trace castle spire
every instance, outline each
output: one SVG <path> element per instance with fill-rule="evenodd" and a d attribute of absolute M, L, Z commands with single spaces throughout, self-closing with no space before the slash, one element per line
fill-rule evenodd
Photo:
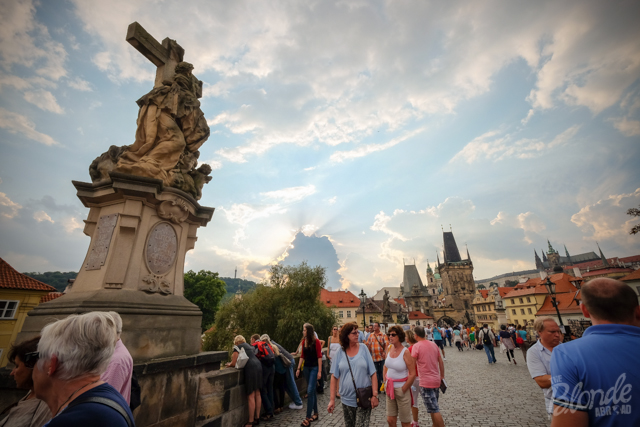
<path fill-rule="evenodd" d="M 534 247 L 535 262 L 536 268 L 539 270 L 544 270 L 543 262 L 542 261 L 538 255 Z"/>
<path fill-rule="evenodd" d="M 548 262 L 548 260 L 545 254 L 544 250 L 542 250 L 543 260 L 543 262 Z"/>
<path fill-rule="evenodd" d="M 569 265 L 573 265 L 573 262 L 572 262 L 570 254 L 568 252 L 566 245 L 564 245 L 564 246 L 566 257 L 569 263 Z"/>
<path fill-rule="evenodd" d="M 601 259 L 603 264 L 603 266 L 608 267 L 610 266 L 600 247 L 598 242 L 596 242 L 599 250 Z"/>
<path fill-rule="evenodd" d="M 548 239 L 547 238 L 548 246 L 548 254 L 556 253 L 555 249 L 553 248 Z"/>
<path fill-rule="evenodd" d="M 467 259 L 470 263 L 471 261 L 470 255 L 468 249 L 468 247 L 465 243 L 467 255 Z"/>

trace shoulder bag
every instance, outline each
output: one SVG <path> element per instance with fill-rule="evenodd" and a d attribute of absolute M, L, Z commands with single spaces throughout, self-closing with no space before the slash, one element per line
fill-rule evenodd
<path fill-rule="evenodd" d="M 361 388 L 357 388 L 355 381 L 350 364 L 349 357 L 345 350 L 345 356 L 348 364 L 354 387 L 356 395 L 357 406 L 364 409 L 371 409 L 371 399 L 373 395 L 373 390 L 371 384 L 367 387 Z"/>
<path fill-rule="evenodd" d="M 249 357 L 246 353 L 244 348 L 239 348 L 238 346 L 234 346 L 234 348 L 239 351 L 238 352 L 239 354 L 235 365 L 236 369 L 243 369 L 246 365 L 249 359 Z"/>

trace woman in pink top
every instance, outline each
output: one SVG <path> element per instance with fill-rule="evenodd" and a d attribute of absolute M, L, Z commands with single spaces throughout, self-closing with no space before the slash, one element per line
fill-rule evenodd
<path fill-rule="evenodd" d="M 390 427 L 397 425 L 397 419 L 399 414 L 402 427 L 411 427 L 412 415 L 411 409 L 412 399 L 410 388 L 416 376 L 415 363 L 410 353 L 402 344 L 405 339 L 405 333 L 402 327 L 396 325 L 391 327 L 388 334 L 390 343 L 390 347 L 385 362 L 383 374 L 385 381 L 387 421 Z"/>

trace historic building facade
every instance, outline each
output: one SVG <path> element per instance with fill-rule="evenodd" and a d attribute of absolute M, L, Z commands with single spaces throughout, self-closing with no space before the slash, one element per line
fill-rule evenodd
<path fill-rule="evenodd" d="M 444 262 L 440 263 L 438 255 L 436 269 L 442 280 L 442 291 L 439 306 L 433 309 L 433 316 L 438 323 L 460 324 L 476 324 L 473 306 L 476 290 L 473 275 L 473 264 L 468 251 L 466 260 L 461 258 L 454 236 L 452 232 L 443 232 L 444 249 L 443 254 Z"/>

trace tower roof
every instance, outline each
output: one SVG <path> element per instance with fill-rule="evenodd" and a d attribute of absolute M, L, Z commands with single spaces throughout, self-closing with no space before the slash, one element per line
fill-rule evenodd
<path fill-rule="evenodd" d="M 452 232 L 443 232 L 444 248 L 444 254 L 445 262 L 458 262 L 462 261 L 455 239 Z"/>
<path fill-rule="evenodd" d="M 404 265 L 403 283 L 404 295 L 410 295 L 412 290 L 414 286 L 418 288 L 421 292 L 426 291 L 422 282 L 416 266 L 414 265 Z"/>

